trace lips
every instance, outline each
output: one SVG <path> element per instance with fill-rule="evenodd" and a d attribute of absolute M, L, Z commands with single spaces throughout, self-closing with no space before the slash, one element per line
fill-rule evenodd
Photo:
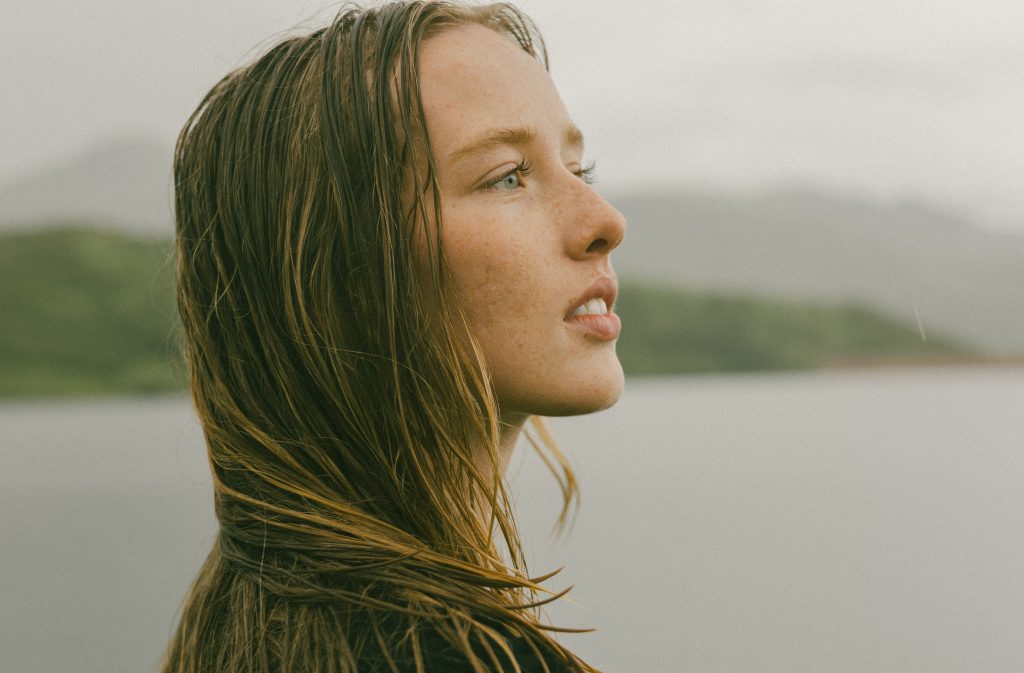
<path fill-rule="evenodd" d="M 591 299 L 599 298 L 604 300 L 609 310 L 609 314 L 613 310 L 614 304 L 618 291 L 617 282 L 613 277 L 607 276 L 602 276 L 593 283 L 581 294 L 577 296 L 563 313 L 565 318 L 569 318 L 575 310 L 577 308 Z"/>
<path fill-rule="evenodd" d="M 589 286 L 586 291 L 574 299 L 563 320 L 564 324 L 570 329 L 591 338 L 604 342 L 614 342 L 618 337 L 621 330 L 621 321 L 618 315 L 612 311 L 618 290 L 614 277 L 603 276 Z M 592 300 L 603 300 L 607 307 L 607 313 L 599 314 L 593 314 L 589 313 L 574 315 L 576 308 Z"/>

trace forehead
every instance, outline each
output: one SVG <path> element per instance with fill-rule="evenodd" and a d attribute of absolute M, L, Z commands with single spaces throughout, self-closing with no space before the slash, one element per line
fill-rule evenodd
<path fill-rule="evenodd" d="M 434 145 L 456 142 L 484 129 L 496 126 L 528 126 L 543 131 L 548 128 L 560 131 L 568 124 L 569 117 L 549 75 L 541 63 L 511 39 L 483 26 L 469 24 L 456 27 L 425 40 L 421 47 L 419 68 L 421 93 L 429 134 Z"/>

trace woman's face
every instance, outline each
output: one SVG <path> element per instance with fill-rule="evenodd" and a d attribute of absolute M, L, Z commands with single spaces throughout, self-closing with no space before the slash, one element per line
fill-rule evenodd
<path fill-rule="evenodd" d="M 603 298 L 610 311 L 617 288 L 609 254 L 624 239 L 626 220 L 583 180 L 582 140 L 544 67 L 508 38 L 479 25 L 463 25 L 424 41 L 420 61 L 421 94 L 442 197 L 442 234 L 447 263 L 471 331 L 481 345 L 489 365 L 503 421 L 514 423 L 531 414 L 554 416 L 586 413 L 609 407 L 620 397 L 624 375 L 615 351 L 619 317 L 613 315 L 568 316 L 588 299 Z"/>

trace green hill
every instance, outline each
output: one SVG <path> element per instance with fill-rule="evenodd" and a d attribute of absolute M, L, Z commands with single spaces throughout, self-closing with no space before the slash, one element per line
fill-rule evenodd
<path fill-rule="evenodd" d="M 170 242 L 136 238 L 95 228 L 63 227 L 0 235 L 0 397 L 100 394 L 125 394 L 182 390 L 186 381 L 177 343 Z M 931 337 L 923 343 L 917 330 L 898 325 L 861 308 L 810 306 L 731 296 L 716 296 L 624 282 L 617 308 L 625 323 L 618 351 L 628 375 L 818 367 L 840 362 L 947 357 L 965 354 L 951 344 Z"/>
<path fill-rule="evenodd" d="M 0 396 L 32 396 L 151 392 L 182 389 L 185 379 L 176 344 L 172 273 L 169 242 L 137 239 L 97 229 L 63 228 L 4 234 L 0 239 L 0 314 L 4 323 L 0 333 Z"/>
<path fill-rule="evenodd" d="M 923 341 L 918 330 L 894 322 L 858 305 L 828 306 L 777 301 L 739 296 L 709 294 L 624 282 L 616 308 L 624 323 L 617 350 L 626 373 L 635 375 L 814 368 L 828 366 L 923 361 L 964 357 L 971 354 L 946 340 L 929 336 Z"/>

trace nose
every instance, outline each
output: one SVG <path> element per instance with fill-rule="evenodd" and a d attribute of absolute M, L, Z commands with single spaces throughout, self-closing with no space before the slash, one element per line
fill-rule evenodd
<path fill-rule="evenodd" d="M 625 236 L 627 224 L 623 215 L 609 203 L 589 185 L 574 177 L 578 184 L 570 196 L 572 211 L 572 224 L 568 229 L 568 246 L 571 256 L 576 259 L 583 259 L 594 256 L 606 256 L 622 242 Z"/>

